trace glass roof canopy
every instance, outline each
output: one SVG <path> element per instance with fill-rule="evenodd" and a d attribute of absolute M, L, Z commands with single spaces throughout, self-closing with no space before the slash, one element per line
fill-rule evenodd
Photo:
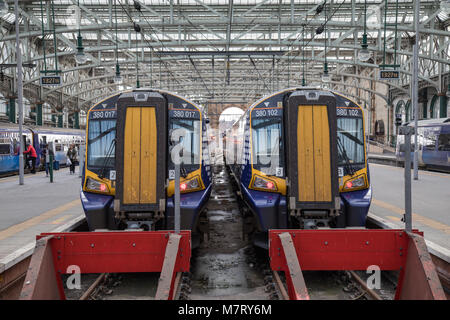
<path fill-rule="evenodd" d="M 63 87 L 43 90 L 50 96 L 62 96 L 61 100 L 71 101 L 77 106 L 87 107 L 119 88 L 113 82 L 117 60 L 124 80 L 123 87 L 134 87 L 138 75 L 141 86 L 161 87 L 191 96 L 194 91 L 201 101 L 215 102 L 223 100 L 247 103 L 259 95 L 289 86 L 299 85 L 305 76 L 307 83 L 320 83 L 326 58 L 333 82 L 341 82 L 352 74 L 370 76 L 371 70 L 378 70 L 380 64 L 399 64 L 403 77 L 397 86 L 407 85 L 410 77 L 411 41 L 414 37 L 413 16 L 413 0 L 389 0 L 386 10 L 384 0 L 332 0 L 324 1 L 288 0 L 139 0 L 140 10 L 136 9 L 134 0 L 79 0 L 61 0 L 49 1 L 21 1 L 20 35 L 26 62 L 37 63 L 38 67 L 24 76 L 28 86 L 39 85 L 39 71 L 44 69 L 44 52 L 46 65 L 50 69 L 55 67 L 55 41 L 58 66 L 63 75 Z M 421 0 L 420 12 L 422 65 L 429 69 L 423 76 L 429 78 L 449 72 L 450 17 L 440 9 L 438 0 Z M 13 7 L 10 3 L 10 12 L 1 18 L 2 63 L 15 63 L 13 49 L 15 37 Z M 365 10 L 367 16 L 366 31 L 371 58 L 365 62 L 357 60 L 364 32 Z M 87 63 L 78 65 L 74 58 L 77 46 L 78 26 L 87 58 Z M 326 23 L 326 30 L 319 35 L 315 31 Z M 318 6 L 325 3 L 326 11 L 317 12 Z M 140 32 L 135 32 L 134 23 L 140 24 Z M 13 75 L 13 69 L 3 71 L 7 74 Z M 79 23 L 77 18 L 78 10 L 82 15 Z M 42 37 L 42 25 L 46 30 Z"/>

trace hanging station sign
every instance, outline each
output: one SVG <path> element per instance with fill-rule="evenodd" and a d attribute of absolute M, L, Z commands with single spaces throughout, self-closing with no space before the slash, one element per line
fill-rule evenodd
<path fill-rule="evenodd" d="M 379 70 L 379 80 L 398 80 L 400 76 L 399 71 L 395 70 Z"/>
<path fill-rule="evenodd" d="M 57 86 L 61 86 L 62 82 L 62 80 L 61 76 L 55 75 L 51 75 L 53 76 L 41 76 L 40 79 L 40 84 L 43 86 L 50 86 L 52 87 Z"/>

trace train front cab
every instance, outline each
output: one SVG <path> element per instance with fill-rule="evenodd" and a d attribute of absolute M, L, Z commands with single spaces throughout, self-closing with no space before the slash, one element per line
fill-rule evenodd
<path fill-rule="evenodd" d="M 251 141 L 251 165 L 244 165 L 240 175 L 240 190 L 247 205 L 254 214 L 258 230 L 264 232 L 270 229 L 282 229 L 287 227 L 300 228 L 334 227 L 341 228 L 352 226 L 364 227 L 371 199 L 371 191 L 365 149 L 363 112 L 359 106 L 338 94 L 327 91 L 309 90 L 298 90 L 279 93 L 261 101 L 252 108 L 250 114 L 251 136 L 242 138 Z M 277 129 L 284 133 L 279 145 L 271 144 L 269 149 L 279 155 L 277 159 L 278 165 L 264 168 L 259 159 L 260 152 L 264 153 L 267 148 L 258 146 L 259 140 L 265 133 L 259 134 L 260 126 L 266 130 Z M 270 111 L 270 117 L 264 110 Z"/>
<path fill-rule="evenodd" d="M 392 229 L 387 230 L 353 229 L 339 228 L 350 226 L 364 226 L 367 213 L 371 198 L 371 194 L 365 157 L 363 119 L 361 109 L 349 100 L 342 100 L 338 95 L 323 91 L 296 91 L 287 99 L 286 126 L 287 167 L 287 199 L 290 216 L 302 220 L 303 229 L 321 224 L 326 224 L 326 217 L 334 217 L 338 228 L 313 230 L 289 229 L 273 229 L 268 232 L 268 242 L 271 269 L 275 272 L 284 272 L 289 298 L 295 300 L 310 298 L 302 271 L 353 270 L 366 271 L 375 266 L 380 270 L 399 270 L 399 275 L 394 299 L 445 299 L 444 293 L 421 232 Z M 345 139 L 352 141 L 354 147 L 352 148 Z"/>
<path fill-rule="evenodd" d="M 123 93 L 104 100 L 92 108 L 88 115 L 88 135 L 83 189 L 81 193 L 81 199 L 90 230 L 136 228 L 164 230 L 174 229 L 173 189 L 175 184 L 170 176 L 173 166 L 169 153 L 168 132 L 182 125 L 194 129 L 194 122 L 202 123 L 201 113 L 195 106 L 174 95 L 152 91 L 137 91 Z M 181 179 L 181 229 L 194 230 L 198 224 L 199 212 L 203 211 L 211 190 L 210 177 L 200 157 L 200 163 L 183 164 L 184 174 Z M 202 156 L 201 125 L 195 124 L 196 132 L 187 130 L 187 140 L 200 139 L 196 142 L 197 150 L 196 154 Z M 193 119 L 184 119 L 178 114 L 172 114 L 177 105 L 186 104 L 185 108 L 192 111 Z M 191 126 L 186 125 L 191 121 Z"/>

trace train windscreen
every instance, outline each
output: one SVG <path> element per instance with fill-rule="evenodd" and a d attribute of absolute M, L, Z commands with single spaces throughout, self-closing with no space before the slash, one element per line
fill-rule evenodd
<path fill-rule="evenodd" d="M 116 119 L 112 120 L 89 120 L 88 139 L 87 168 L 91 171 L 98 173 L 104 168 L 106 170 L 111 170 L 115 168 L 115 145 L 114 141 L 116 133 Z"/>
<path fill-rule="evenodd" d="M 281 137 L 282 131 L 281 125 L 282 121 L 282 117 L 277 116 L 273 117 L 260 117 L 252 119 L 252 141 L 253 163 L 254 168 L 268 175 L 284 176 L 280 170 L 283 166 L 282 151 L 282 141 Z"/>
<path fill-rule="evenodd" d="M 179 134 L 182 153 L 182 158 L 183 164 L 190 168 L 190 164 L 197 168 L 200 163 L 200 127 L 201 125 L 199 119 L 194 119 L 172 118 L 170 122 L 170 128 L 171 132 L 176 132 L 177 129 L 181 129 Z M 174 164 L 170 161 L 171 166 Z"/>
<path fill-rule="evenodd" d="M 337 126 L 338 150 L 338 165 L 345 165 L 347 161 L 351 164 L 364 164 L 365 160 L 364 155 L 364 136 L 363 119 L 354 117 L 350 118 L 342 117 L 337 117 Z"/>

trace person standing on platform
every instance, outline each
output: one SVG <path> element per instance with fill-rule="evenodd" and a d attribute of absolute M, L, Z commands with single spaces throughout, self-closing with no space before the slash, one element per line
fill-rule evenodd
<path fill-rule="evenodd" d="M 45 144 L 41 152 L 42 157 L 44 164 L 46 173 L 46 177 L 50 176 L 49 175 L 49 165 L 50 161 L 49 158 L 49 153 L 48 144 Z"/>
<path fill-rule="evenodd" d="M 67 153 L 67 156 L 70 161 L 70 174 L 75 174 L 75 162 L 77 158 L 77 152 L 74 146 L 74 144 L 71 144 L 69 149 Z"/>
<path fill-rule="evenodd" d="M 33 147 L 31 143 L 30 142 L 27 146 L 26 151 L 22 152 L 27 155 L 27 159 L 30 159 L 31 161 L 31 173 L 35 174 L 36 173 L 35 168 L 37 156 L 37 154 L 34 147 Z"/>

